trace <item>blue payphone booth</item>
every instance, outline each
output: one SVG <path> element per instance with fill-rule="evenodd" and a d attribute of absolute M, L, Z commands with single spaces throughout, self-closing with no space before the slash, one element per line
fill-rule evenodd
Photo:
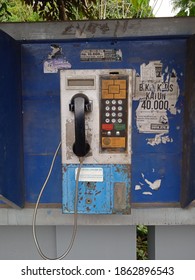
<path fill-rule="evenodd" d="M 37 32 L 37 24 L 24 24 L 32 29 L 30 35 L 24 34 L 23 24 L 17 24 L 17 31 L 10 25 L 2 24 L 1 33 L 2 61 L 5 61 L 5 67 L 1 69 L 1 83 L 2 87 L 1 104 L 1 143 L 1 164 L 3 172 L 1 178 L 1 197 L 4 201 L 21 207 L 35 203 L 39 188 L 37 182 L 43 183 L 44 175 L 49 166 L 58 143 L 62 140 L 62 155 L 58 154 L 47 188 L 41 200 L 42 204 L 60 205 L 63 200 L 63 212 L 72 212 L 74 196 L 72 191 L 78 166 L 78 158 L 73 148 L 74 142 L 89 143 L 89 149 L 84 156 L 80 185 L 79 204 L 81 213 L 109 214 L 120 212 L 124 214 L 130 213 L 130 208 L 140 206 L 179 206 L 180 202 L 183 208 L 194 199 L 193 175 L 191 171 L 193 159 L 193 111 L 189 105 L 193 104 L 193 93 L 192 64 L 194 39 L 190 32 L 178 30 L 174 19 L 168 23 L 173 25 L 173 35 L 157 28 L 149 31 L 152 20 L 146 20 L 143 28 L 137 34 L 131 27 L 132 23 L 138 21 L 115 21 L 59 23 L 58 27 L 50 24 L 51 32 L 40 35 Z M 84 108 L 87 98 L 90 105 L 90 112 L 83 112 L 83 121 L 77 121 L 73 96 L 80 94 L 79 104 L 84 101 Z M 82 122 L 84 139 L 76 135 L 75 124 L 79 127 Z M 56 28 L 64 31 L 59 33 Z M 187 165 L 188 172 L 184 173 Z M 42 26 L 48 26 L 47 22 Z M 13 145 L 13 139 L 17 144 Z"/>

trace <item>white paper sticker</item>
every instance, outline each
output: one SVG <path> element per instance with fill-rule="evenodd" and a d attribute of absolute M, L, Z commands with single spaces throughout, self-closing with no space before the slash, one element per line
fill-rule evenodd
<path fill-rule="evenodd" d="M 161 178 L 157 178 L 154 180 L 149 180 L 146 178 L 145 177 L 144 173 L 141 173 L 141 177 L 142 177 L 141 181 L 143 181 L 135 185 L 135 190 L 138 191 L 142 191 L 142 194 L 147 195 L 153 195 L 153 191 L 157 191 L 159 190 L 161 186 L 162 180 Z M 150 190 L 152 191 L 147 191 L 148 188 L 152 189 Z M 156 171 L 153 169 L 152 173 L 153 173 Z"/>
<path fill-rule="evenodd" d="M 102 62 L 107 61 L 111 61 L 115 62 L 123 60 L 122 59 L 122 53 L 121 49 L 85 49 L 81 51 L 80 56 L 80 60 L 84 62 L 94 62 L 98 61 Z"/>
<path fill-rule="evenodd" d="M 166 70 L 164 74 L 162 73 L 163 65 L 160 61 L 153 61 L 148 64 L 142 64 L 140 68 L 140 76 L 136 76 L 136 87 L 135 94 L 132 100 L 140 100 L 136 112 L 136 120 L 137 128 L 140 133 L 153 133 L 160 136 L 164 135 L 169 133 L 169 121 L 167 112 L 175 116 L 178 112 L 176 106 L 179 94 L 179 87 L 177 81 L 177 76 L 173 68 L 170 73 Z M 151 144 L 151 141 L 148 141 L 148 144 Z M 162 140 L 160 143 L 164 143 Z M 155 142 L 153 140 L 152 144 Z"/>
<path fill-rule="evenodd" d="M 56 73 L 60 70 L 64 69 L 68 69 L 71 68 L 71 65 L 67 60 L 62 51 L 62 48 L 58 45 L 53 44 L 49 47 L 51 47 L 52 51 L 48 54 L 47 59 L 44 60 L 43 65 L 43 69 L 44 73 Z"/>
<path fill-rule="evenodd" d="M 86 182 L 103 182 L 103 168 L 81 168 L 79 179 L 79 181 Z M 75 171 L 75 179 L 76 181 L 77 171 L 78 173 L 78 168 L 76 168 Z"/>

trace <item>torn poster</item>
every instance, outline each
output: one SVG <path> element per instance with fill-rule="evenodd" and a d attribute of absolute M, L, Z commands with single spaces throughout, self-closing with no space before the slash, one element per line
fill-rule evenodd
<path fill-rule="evenodd" d="M 66 57 L 64 57 L 62 50 L 62 49 L 59 45 L 53 44 L 50 46 L 52 50 L 51 51 L 48 55 L 47 59 L 45 59 L 43 65 L 43 69 L 44 73 L 57 73 L 59 69 L 60 70 L 63 69 L 67 69 L 71 68 L 71 64 L 67 61 Z"/>
<path fill-rule="evenodd" d="M 161 178 L 157 178 L 155 179 L 149 180 L 146 178 L 144 173 L 141 173 L 141 176 L 142 178 L 138 185 L 137 183 L 135 186 L 135 190 L 137 191 L 141 191 L 143 195 L 153 195 L 153 191 L 157 191 L 159 190 L 161 186 L 162 180 Z M 155 170 L 154 172 L 154 169 L 152 173 L 154 174 Z"/>
<path fill-rule="evenodd" d="M 165 144 L 174 140 L 166 136 L 166 140 L 163 135 L 169 133 L 169 121 L 167 113 L 169 111 L 173 115 L 177 115 L 177 110 L 176 105 L 179 95 L 179 87 L 177 81 L 177 76 L 175 70 L 173 69 L 169 73 L 167 68 L 165 72 L 166 73 L 162 74 L 163 64 L 159 61 L 152 61 L 147 64 L 142 64 L 140 68 L 140 76 L 136 76 L 136 82 L 135 91 L 134 95 L 133 100 L 138 100 L 139 104 L 136 110 L 136 122 L 137 128 L 140 133 L 155 133 L 158 137 L 151 138 L 147 138 L 148 144 L 152 145 L 156 145 L 161 143 Z M 163 137 L 160 141 L 159 142 L 159 137 Z M 158 141 L 155 141 L 156 138 Z"/>

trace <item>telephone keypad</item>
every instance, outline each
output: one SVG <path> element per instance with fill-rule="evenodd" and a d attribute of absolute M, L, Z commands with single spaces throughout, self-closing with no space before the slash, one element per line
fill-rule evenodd
<path fill-rule="evenodd" d="M 101 133 L 100 134 L 100 139 L 101 147 L 102 151 L 110 152 L 113 151 L 125 152 L 127 147 L 126 148 L 127 142 L 127 115 L 128 111 L 127 104 L 128 104 L 127 100 L 128 96 L 127 92 L 128 88 L 128 76 L 120 76 L 113 78 L 109 76 L 106 77 L 102 76 L 100 80 L 101 80 L 101 106 L 100 129 Z"/>
<path fill-rule="evenodd" d="M 119 106 L 105 106 L 105 113 L 104 111 L 105 121 L 107 123 L 111 122 L 114 123 L 122 123 L 123 121 L 122 116 L 123 118 L 123 114 L 122 111 L 125 110 L 125 106 L 121 106 L 121 105 Z M 105 105 L 109 103 L 108 102 L 113 104 L 113 101 L 117 102 L 115 101 L 117 100 L 106 100 Z M 122 104 L 124 103 L 119 103 Z M 104 105 L 103 106 L 104 108 Z"/>

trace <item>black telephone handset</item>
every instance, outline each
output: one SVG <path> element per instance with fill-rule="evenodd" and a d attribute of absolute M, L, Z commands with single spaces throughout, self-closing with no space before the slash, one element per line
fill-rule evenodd
<path fill-rule="evenodd" d="M 90 147 L 89 143 L 86 141 L 85 128 L 85 112 L 90 112 L 91 110 L 91 104 L 87 96 L 81 93 L 78 93 L 73 96 L 69 105 L 69 110 L 73 112 L 74 112 L 75 118 L 75 142 L 73 145 L 73 151 L 78 157 L 82 157 L 88 154 Z"/>

